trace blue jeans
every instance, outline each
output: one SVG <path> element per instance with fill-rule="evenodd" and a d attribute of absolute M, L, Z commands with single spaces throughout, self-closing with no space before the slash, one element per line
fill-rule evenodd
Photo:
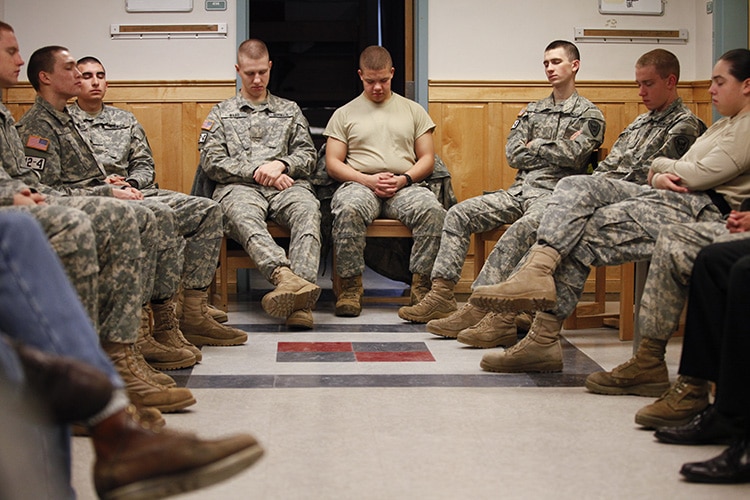
<path fill-rule="evenodd" d="M 101 350 L 98 337 L 88 316 L 80 302 L 61 265 L 36 220 L 25 212 L 0 212 L 0 331 L 9 337 L 45 352 L 71 357 L 94 366 L 105 372 L 116 388 L 124 389 L 124 384 L 106 354 Z M 3 422 L 0 426 L 0 449 L 6 450 L 29 451 L 27 458 L 33 466 L 21 468 L 32 477 L 12 477 L 28 487 L 41 488 L 39 498 L 74 498 L 75 494 L 70 486 L 70 437 L 67 425 L 56 425 L 34 419 L 22 397 L 25 381 L 16 353 L 6 339 L 0 337 L 0 381 L 3 391 Z M 13 446 L 10 441 L 19 436 L 29 440 L 21 446 Z M 6 409 L 6 402 L 17 402 L 16 412 Z M 3 488 L 13 487 L 3 479 L 0 497 L 4 497 Z M 23 463 L 20 457 L 15 463 Z"/>
<path fill-rule="evenodd" d="M 70 436 L 68 426 L 47 422 L 39 410 L 28 397 L 23 369 L 15 351 L 4 336 L 0 334 L 0 399 L 4 408 L 0 412 L 0 456 L 0 498 L 75 498 L 75 494 L 70 485 Z"/>
<path fill-rule="evenodd" d="M 123 388 L 124 384 L 107 356 L 101 349 L 98 336 L 55 254 L 37 222 L 26 213 L 0 212 L 0 331 L 12 338 L 45 352 L 71 357 L 94 366 L 107 374 L 115 388 Z"/>

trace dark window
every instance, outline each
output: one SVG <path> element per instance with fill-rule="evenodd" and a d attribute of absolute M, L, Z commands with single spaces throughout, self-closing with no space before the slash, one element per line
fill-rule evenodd
<path fill-rule="evenodd" d="M 314 132 L 324 128 L 333 111 L 358 95 L 363 90 L 357 73 L 359 53 L 368 45 L 379 44 L 388 49 L 394 59 L 395 74 L 392 87 L 395 92 L 404 95 L 405 12 L 403 0 L 250 0 L 250 37 L 263 40 L 268 46 L 273 65 L 269 87 L 272 93 L 296 101 L 303 110 Z"/>

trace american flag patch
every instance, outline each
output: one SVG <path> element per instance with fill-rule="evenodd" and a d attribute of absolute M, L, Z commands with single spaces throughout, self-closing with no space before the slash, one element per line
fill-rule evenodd
<path fill-rule="evenodd" d="M 27 139 L 26 147 L 42 151 L 47 151 L 49 147 L 50 142 L 48 139 L 38 136 L 32 135 Z"/>
<path fill-rule="evenodd" d="M 201 127 L 204 130 L 206 130 L 210 131 L 214 124 L 214 121 L 209 119 L 206 119 L 203 123 Z"/>

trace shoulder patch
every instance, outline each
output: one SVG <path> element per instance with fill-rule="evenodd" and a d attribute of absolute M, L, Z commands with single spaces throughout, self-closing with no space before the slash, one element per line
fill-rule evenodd
<path fill-rule="evenodd" d="M 47 151 L 49 147 L 50 143 L 49 139 L 34 135 L 32 135 L 28 138 L 25 146 L 29 148 L 41 151 Z"/>
<path fill-rule="evenodd" d="M 522 117 L 526 114 L 527 108 L 528 107 L 523 107 L 519 112 L 516 119 L 511 127 L 511 131 L 517 128 L 520 123 Z"/>
<path fill-rule="evenodd" d="M 213 120 L 207 119 L 202 123 L 201 129 L 205 130 L 210 131 L 213 126 L 215 122 Z"/>
<path fill-rule="evenodd" d="M 675 149 L 680 156 L 682 156 L 689 150 L 691 142 L 686 136 L 680 135 L 674 138 Z"/>
<path fill-rule="evenodd" d="M 206 140 L 208 136 L 208 133 L 206 132 L 201 132 L 198 142 L 201 146 Z"/>
<path fill-rule="evenodd" d="M 600 123 L 596 120 L 589 120 L 587 124 L 590 131 L 593 137 L 598 137 L 600 132 L 602 128 Z"/>

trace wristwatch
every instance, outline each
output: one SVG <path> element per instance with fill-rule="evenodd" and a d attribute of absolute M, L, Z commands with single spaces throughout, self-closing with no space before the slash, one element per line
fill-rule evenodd
<path fill-rule="evenodd" d="M 407 186 L 411 186 L 413 183 L 413 181 L 410 175 L 406 173 L 400 174 L 405 177 L 407 181 Z"/>

